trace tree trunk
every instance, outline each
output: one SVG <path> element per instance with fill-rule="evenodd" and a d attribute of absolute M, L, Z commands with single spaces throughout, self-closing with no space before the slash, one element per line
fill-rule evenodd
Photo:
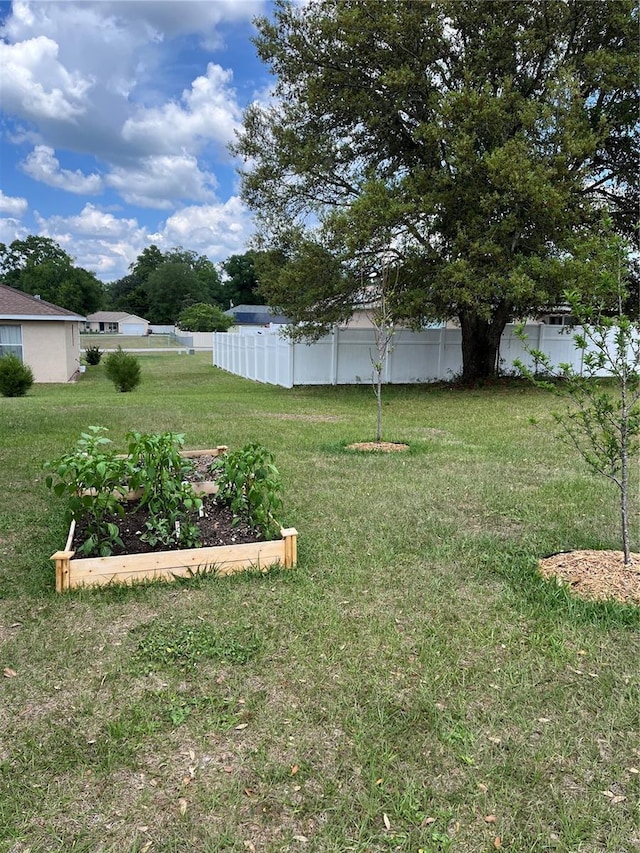
<path fill-rule="evenodd" d="M 499 350 L 501 337 L 509 317 L 506 308 L 502 307 L 495 311 L 493 317 L 489 320 L 484 319 L 474 312 L 470 311 L 461 312 L 459 316 L 462 335 L 462 381 L 471 383 L 495 376 L 498 369 Z"/>
<path fill-rule="evenodd" d="M 376 442 L 382 442 L 382 392 L 381 379 L 382 373 L 378 370 L 375 390 L 377 402 L 377 414 L 376 437 Z"/>

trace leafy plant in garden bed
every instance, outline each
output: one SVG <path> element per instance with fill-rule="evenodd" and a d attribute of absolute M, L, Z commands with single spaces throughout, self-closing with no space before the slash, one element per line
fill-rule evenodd
<path fill-rule="evenodd" d="M 184 444 L 184 435 L 169 432 L 154 434 L 142 434 L 132 431 L 128 436 L 129 442 L 128 451 L 132 469 L 128 484 L 133 491 L 140 490 L 140 506 L 147 508 L 149 514 L 145 526 L 145 531 L 139 538 L 153 546 L 159 543 L 170 546 L 176 543 L 181 547 L 198 547 L 200 537 L 198 529 L 190 517 L 191 510 L 201 511 L 202 502 L 187 479 L 193 473 L 193 463 L 179 454 Z"/>
<path fill-rule="evenodd" d="M 75 450 L 54 462 L 45 463 L 51 473 L 46 478 L 46 484 L 58 497 L 67 497 L 66 518 L 68 523 L 83 518 L 86 523 L 87 536 L 77 549 L 78 553 L 87 554 L 97 553 L 104 557 L 111 554 L 114 546 L 122 543 L 117 525 L 112 519 L 116 516 L 124 516 L 124 501 L 128 488 L 127 482 L 130 465 L 128 460 L 115 455 L 110 448 L 111 442 L 105 435 L 107 430 L 100 426 L 89 426 L 87 432 L 83 432 L 77 442 Z"/>
<path fill-rule="evenodd" d="M 219 498 L 230 506 L 238 523 L 243 520 L 258 529 L 266 540 L 280 537 L 280 526 L 276 519 L 282 508 L 282 483 L 271 452 L 261 445 L 253 443 L 214 461 L 212 468 L 216 472 L 219 486 Z"/>
<path fill-rule="evenodd" d="M 158 545 L 187 548 L 199 546 L 199 532 L 193 521 L 193 515 L 201 510 L 202 502 L 187 479 L 193 475 L 194 463 L 180 455 L 185 436 L 169 432 L 154 434 L 129 433 L 129 455 L 121 456 L 114 453 L 104 427 L 92 426 L 78 440 L 75 450 L 54 463 L 46 463 L 51 472 L 46 479 L 46 484 L 59 496 L 67 496 L 66 519 L 82 524 L 86 536 L 77 549 L 80 554 L 109 556 L 116 547 L 124 548 L 118 521 L 124 518 L 130 504 L 127 500 L 133 493 L 138 499 L 137 507 L 146 509 L 146 518 L 139 538 L 152 548 Z"/>

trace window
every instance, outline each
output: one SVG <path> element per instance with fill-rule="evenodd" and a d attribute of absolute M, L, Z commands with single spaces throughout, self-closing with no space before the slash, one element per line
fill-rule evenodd
<path fill-rule="evenodd" d="M 22 329 L 20 325 L 0 325 L 0 357 L 7 354 L 15 354 L 21 361 L 23 360 L 22 345 Z"/>
<path fill-rule="evenodd" d="M 575 325 L 575 318 L 568 314 L 563 314 L 561 315 L 549 315 L 548 321 L 549 325 L 564 326 L 568 326 Z"/>

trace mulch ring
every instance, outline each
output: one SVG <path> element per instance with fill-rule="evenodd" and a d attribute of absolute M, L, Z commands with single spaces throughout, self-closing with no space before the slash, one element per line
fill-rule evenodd
<path fill-rule="evenodd" d="M 640 606 L 640 553 L 631 554 L 632 563 L 625 567 L 622 551 L 579 550 L 554 554 L 539 561 L 540 572 L 545 579 L 555 578 L 559 582 L 567 584 L 576 595 L 591 600 L 603 600 L 614 599 L 622 603 Z"/>
<path fill-rule="evenodd" d="M 403 443 L 385 442 L 382 441 L 378 442 L 360 442 L 347 445 L 347 449 L 352 450 L 374 452 L 391 452 L 404 451 L 409 449 L 409 445 Z"/>

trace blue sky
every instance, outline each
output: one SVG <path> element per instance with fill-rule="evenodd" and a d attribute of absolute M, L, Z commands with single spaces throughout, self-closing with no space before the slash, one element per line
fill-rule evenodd
<path fill-rule="evenodd" d="M 154 242 L 163 250 L 180 245 L 217 262 L 246 249 L 253 230 L 251 216 L 239 198 L 239 177 L 227 147 L 248 103 L 268 100 L 271 81 L 251 42 L 254 15 L 269 13 L 267 0 L 119 0 L 37 0 L 0 4 L 0 243 L 36 233 L 54 239 L 81 265 L 106 282 L 122 277 L 142 249 Z"/>

